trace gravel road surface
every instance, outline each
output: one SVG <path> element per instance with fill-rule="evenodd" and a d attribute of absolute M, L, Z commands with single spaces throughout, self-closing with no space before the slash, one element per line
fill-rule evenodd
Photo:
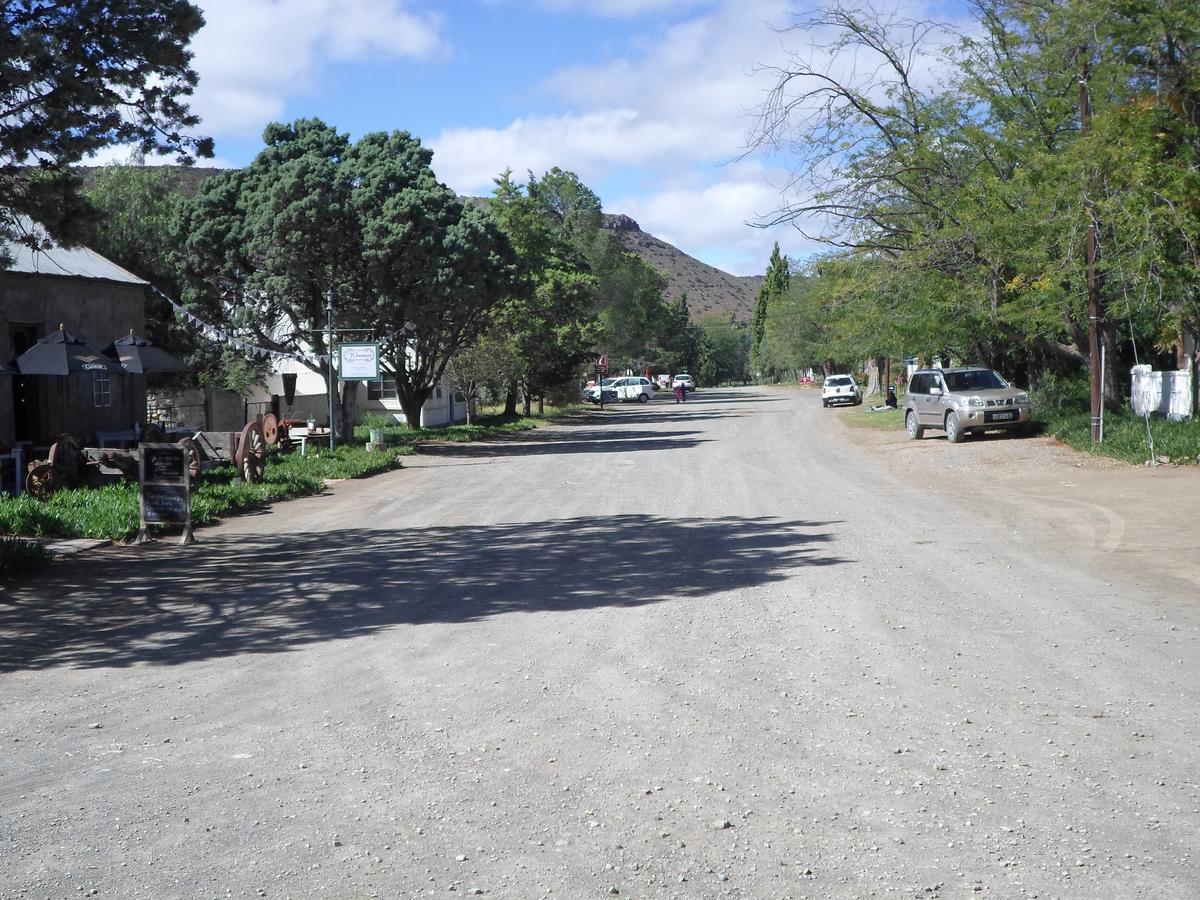
<path fill-rule="evenodd" d="M 1200 582 L 1169 559 L 1185 545 L 1164 527 L 1165 555 L 1143 531 L 1157 521 L 1142 509 L 1136 545 L 1044 487 L 1027 499 L 1020 469 L 1002 465 L 1006 445 L 1046 476 L 1041 454 L 1066 453 L 1033 440 L 891 445 L 847 428 L 810 393 L 749 388 L 613 409 L 505 441 L 433 448 L 400 470 L 201 531 L 195 546 L 108 547 L 55 565 L 47 578 L 0 588 L 0 897 L 289 897 L 1195 897 L 1200 894 Z M 1198 495 L 1190 472 L 1169 486 Z"/>

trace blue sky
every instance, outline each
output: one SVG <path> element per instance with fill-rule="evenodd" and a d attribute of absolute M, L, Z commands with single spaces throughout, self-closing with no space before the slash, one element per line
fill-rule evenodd
<path fill-rule="evenodd" d="M 774 240 L 790 255 L 804 258 L 816 248 L 792 228 L 758 229 L 746 225 L 780 207 L 781 160 L 740 158 L 756 107 L 771 82 L 753 69 L 782 59 L 784 38 L 769 26 L 787 24 L 798 7 L 787 0 L 261 0 L 196 0 L 208 22 L 193 44 L 200 83 L 192 106 L 203 118 L 200 131 L 215 138 L 218 165 L 244 165 L 260 150 L 262 128 L 270 121 L 316 116 L 356 136 L 372 130 L 408 129 L 434 150 L 433 166 L 440 179 L 462 194 L 487 194 L 493 178 L 509 166 L 519 175 L 556 166 L 574 171 L 599 194 L 607 212 L 630 214 L 647 230 L 710 264 L 741 275 L 764 272 Z"/>

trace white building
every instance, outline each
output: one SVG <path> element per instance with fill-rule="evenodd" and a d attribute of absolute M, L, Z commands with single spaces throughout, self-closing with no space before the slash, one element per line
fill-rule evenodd
<path fill-rule="evenodd" d="M 311 418 L 323 424 L 328 420 L 328 403 L 325 379 L 300 363 L 289 359 L 281 359 L 267 379 L 264 388 L 256 390 L 248 400 L 257 407 L 269 407 L 277 396 L 280 415 L 285 418 Z M 359 382 L 357 404 L 361 417 L 372 413 L 393 416 L 399 423 L 406 420 L 397 397 L 394 382 L 386 373 L 380 382 Z M 461 397 L 456 399 L 453 392 L 443 379 L 423 406 L 420 427 L 435 427 L 466 422 L 466 403 Z M 286 394 L 283 377 L 284 373 L 297 375 L 294 402 L 289 406 L 286 402 Z"/>

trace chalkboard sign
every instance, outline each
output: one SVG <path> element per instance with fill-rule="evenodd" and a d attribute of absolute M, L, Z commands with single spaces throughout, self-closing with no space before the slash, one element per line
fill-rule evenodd
<path fill-rule="evenodd" d="M 175 445 L 158 446 L 152 445 L 143 445 L 142 451 L 144 471 L 142 481 L 163 484 L 184 484 L 187 479 L 187 457 L 182 448 Z"/>
<path fill-rule="evenodd" d="M 190 510 L 190 485 L 187 454 L 184 448 L 175 444 L 147 443 L 141 445 L 139 470 L 141 503 L 141 528 L 138 538 L 139 543 L 149 539 L 149 525 L 183 524 L 184 528 L 181 544 L 193 541 Z"/>
<path fill-rule="evenodd" d="M 187 524 L 190 516 L 188 491 L 186 485 L 152 484 L 142 484 L 142 522 L 149 524 Z"/>

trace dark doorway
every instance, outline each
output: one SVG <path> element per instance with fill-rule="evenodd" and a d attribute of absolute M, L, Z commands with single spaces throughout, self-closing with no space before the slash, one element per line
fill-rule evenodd
<path fill-rule="evenodd" d="M 14 437 L 16 441 L 35 441 L 35 434 L 38 423 L 37 413 L 38 409 L 36 387 L 33 378 L 15 375 L 11 379 L 13 395 Z M 38 339 L 37 326 L 13 324 L 10 327 L 10 343 L 14 357 L 18 357 L 32 347 Z"/>

